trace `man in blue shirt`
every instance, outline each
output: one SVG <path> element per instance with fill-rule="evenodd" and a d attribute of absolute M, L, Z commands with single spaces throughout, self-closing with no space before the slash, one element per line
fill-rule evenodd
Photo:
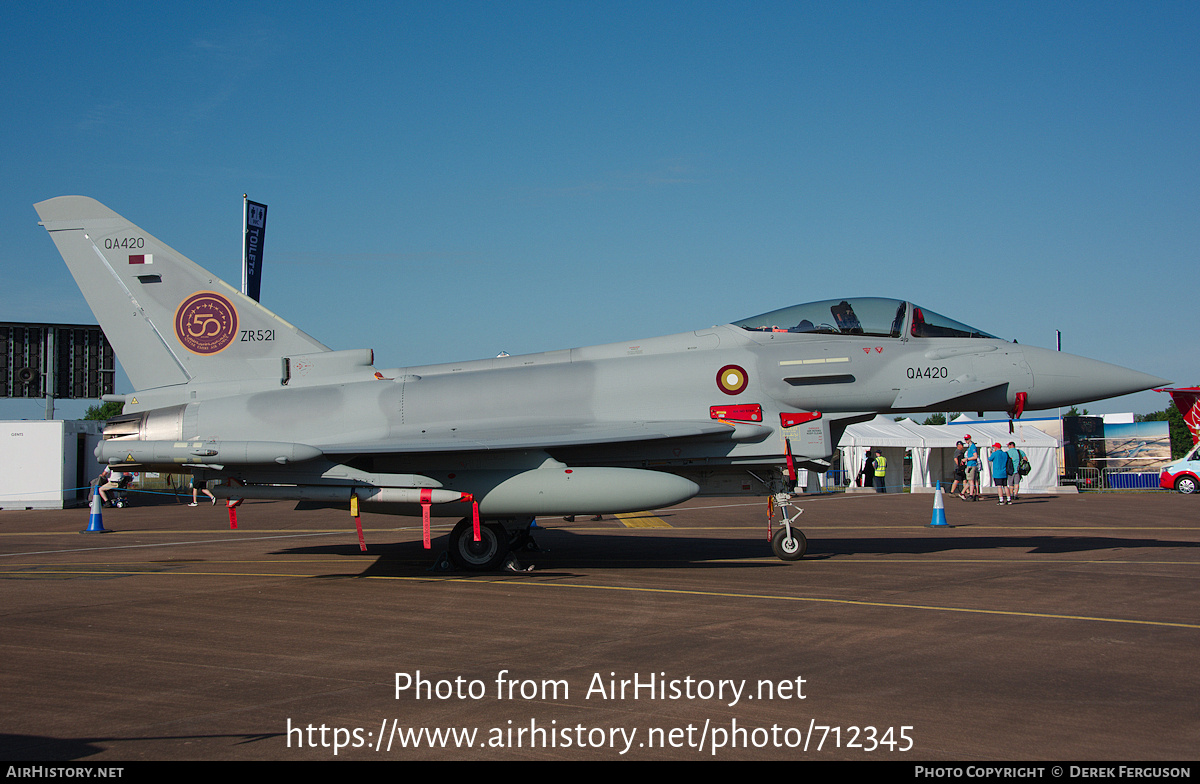
<path fill-rule="evenodd" d="M 1008 493 L 1007 482 L 1009 474 L 1008 466 L 1010 461 L 1008 453 L 1002 447 L 998 442 L 993 444 L 990 459 L 993 481 L 998 490 L 998 505 L 1011 504 L 1012 500 Z"/>
<path fill-rule="evenodd" d="M 979 500 L 979 472 L 981 465 L 979 447 L 973 442 L 971 434 L 964 434 L 964 440 L 966 447 L 964 454 L 966 479 L 966 491 L 963 500 Z"/>
<path fill-rule="evenodd" d="M 1015 501 L 1019 494 L 1020 483 L 1022 476 L 1020 472 L 1021 461 L 1027 458 L 1026 454 L 1021 450 L 1017 448 L 1014 441 L 1008 442 L 1006 451 L 1010 459 L 1013 472 L 1008 479 L 1008 484 L 1010 503 Z"/>

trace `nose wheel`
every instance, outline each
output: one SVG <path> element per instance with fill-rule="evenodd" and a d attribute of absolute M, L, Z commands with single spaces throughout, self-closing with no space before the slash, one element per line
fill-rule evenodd
<path fill-rule="evenodd" d="M 782 560 L 789 561 L 801 560 L 807 551 L 807 539 L 794 523 L 804 511 L 792 503 L 792 495 L 788 493 L 777 493 L 771 497 L 769 504 L 769 524 L 773 525 L 776 509 L 782 518 L 781 524 L 770 537 L 773 553 Z M 795 509 L 795 514 L 788 516 L 791 509 Z"/>
<path fill-rule="evenodd" d="M 807 549 L 807 540 L 803 533 L 797 528 L 787 529 L 791 526 L 786 526 L 776 530 L 772 538 L 772 550 L 777 557 L 786 561 L 800 560 L 805 554 Z"/>

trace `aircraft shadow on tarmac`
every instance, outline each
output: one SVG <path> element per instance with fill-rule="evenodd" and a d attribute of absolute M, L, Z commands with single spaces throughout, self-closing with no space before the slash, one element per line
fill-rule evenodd
<path fill-rule="evenodd" d="M 635 537 L 592 531 L 582 533 L 558 529 L 536 532 L 535 539 L 542 551 L 515 551 L 516 561 L 543 576 L 572 570 L 621 569 L 671 569 L 786 568 L 790 565 L 773 559 L 766 538 L 715 538 L 711 536 L 681 536 L 677 531 L 667 536 L 642 533 Z M 818 560 L 850 555 L 926 555 L 951 552 L 977 555 L 989 551 L 1008 551 L 1016 557 L 1023 555 L 1099 552 L 1112 554 L 1120 550 L 1198 547 L 1200 543 L 1140 537 L 1015 535 L 1007 536 L 963 536 L 938 530 L 919 537 L 810 538 L 808 553 L 796 566 L 801 568 L 803 560 Z M 428 575 L 445 550 L 445 540 L 435 539 L 431 550 L 424 550 L 419 542 L 369 544 L 367 553 L 361 553 L 356 543 L 283 549 L 274 555 L 361 555 L 368 562 L 358 576 L 369 577 Z M 445 574 L 468 575 L 481 573 L 449 569 Z"/>
<path fill-rule="evenodd" d="M 757 568 L 780 568 L 787 564 L 773 559 L 769 543 L 764 538 L 742 539 L 715 539 L 710 536 L 694 537 L 639 535 L 635 538 L 593 531 L 579 533 L 558 529 L 536 531 L 533 537 L 539 550 L 518 549 L 512 553 L 522 567 L 532 566 L 535 573 L 541 575 L 559 574 L 571 569 Z M 372 544 L 368 541 L 368 553 L 361 553 L 356 543 L 284 549 L 271 554 L 278 555 L 357 555 L 374 559 L 359 575 L 365 577 L 430 575 L 435 573 L 432 568 L 446 550 L 446 539 L 434 538 L 431 550 L 424 550 L 419 542 Z M 490 574 L 456 569 L 452 566 L 443 574 L 466 575 Z"/>

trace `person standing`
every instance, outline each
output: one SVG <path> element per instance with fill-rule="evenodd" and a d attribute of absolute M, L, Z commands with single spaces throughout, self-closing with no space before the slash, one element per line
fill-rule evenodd
<path fill-rule="evenodd" d="M 965 487 L 966 478 L 965 465 L 965 448 L 962 440 L 956 442 L 955 452 L 953 456 L 954 478 L 950 491 L 951 494 L 960 494 Z"/>
<path fill-rule="evenodd" d="M 883 456 L 882 449 L 877 449 L 875 453 L 874 465 L 875 489 L 877 493 L 887 493 L 886 482 L 886 470 L 887 462 L 885 457 Z"/>
<path fill-rule="evenodd" d="M 1008 493 L 1007 480 L 1010 473 L 1010 459 L 1008 454 L 998 442 L 993 444 L 989 461 L 991 465 L 992 478 L 998 493 L 998 505 L 1011 504 L 1012 500 Z"/>
<path fill-rule="evenodd" d="M 872 450 L 868 448 L 862 469 L 859 475 L 861 487 L 873 487 L 875 464 Z"/>
<path fill-rule="evenodd" d="M 973 442 L 971 434 L 964 434 L 965 451 L 964 455 L 965 461 L 966 485 L 966 491 L 962 499 L 979 500 L 979 471 L 981 467 L 979 446 Z"/>
<path fill-rule="evenodd" d="M 1008 484 L 1010 503 L 1015 501 L 1019 494 L 1020 483 L 1022 476 L 1022 466 L 1027 473 L 1029 469 L 1027 457 L 1023 451 L 1017 448 L 1014 441 L 1009 441 L 1006 452 L 1009 456 L 1012 469 L 1012 473 L 1008 480 Z"/>

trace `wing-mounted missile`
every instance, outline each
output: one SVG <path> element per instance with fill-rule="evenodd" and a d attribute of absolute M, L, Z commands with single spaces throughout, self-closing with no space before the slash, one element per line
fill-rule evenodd
<path fill-rule="evenodd" d="M 239 483 L 234 485 L 224 484 L 213 488 L 215 497 L 238 501 L 246 499 L 293 500 L 348 504 L 359 531 L 360 543 L 365 551 L 358 511 L 359 503 L 396 505 L 400 504 L 419 505 L 423 520 L 423 540 L 425 549 L 431 549 L 430 512 L 432 504 L 463 502 L 472 504 L 474 541 L 480 541 L 478 505 L 471 493 L 433 488 L 407 487 L 386 487 L 350 485 L 244 485 Z"/>
<path fill-rule="evenodd" d="M 322 456 L 321 449 L 304 444 L 260 441 L 221 441 L 211 440 L 165 441 L 108 440 L 100 443 L 94 451 L 98 461 L 107 464 L 178 465 L 233 465 L 288 464 L 312 460 Z"/>
<path fill-rule="evenodd" d="M 351 485 L 229 485 L 221 484 L 211 488 L 218 498 L 233 499 L 316 501 L 343 504 L 348 504 L 352 494 L 363 503 L 415 504 L 428 503 L 437 504 L 472 500 L 471 493 L 435 488 L 403 487 L 383 487 Z"/>

